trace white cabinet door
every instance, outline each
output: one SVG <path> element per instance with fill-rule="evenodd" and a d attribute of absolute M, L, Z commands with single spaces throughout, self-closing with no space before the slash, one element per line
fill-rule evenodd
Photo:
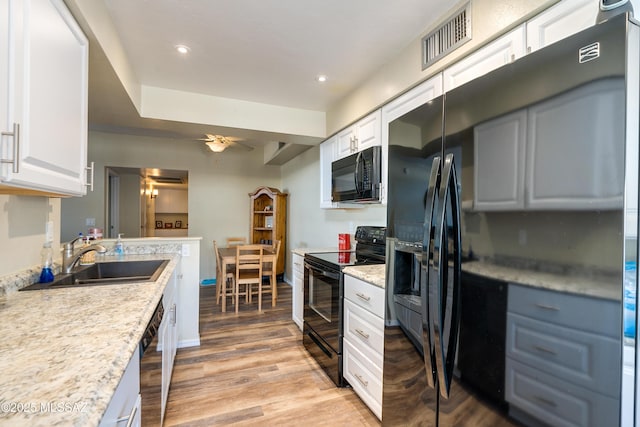
<path fill-rule="evenodd" d="M 130 359 L 123 375 L 99 424 L 100 427 L 110 427 L 122 424 L 122 425 L 141 426 L 141 415 L 140 407 L 141 403 L 140 396 L 140 365 L 139 354 L 137 348 Z M 131 420 L 130 424 L 126 424 Z"/>
<path fill-rule="evenodd" d="M 292 257 L 293 266 L 292 271 L 293 278 L 292 301 L 292 318 L 301 330 L 303 329 L 304 293 L 304 256 L 294 253 L 293 252 Z"/>
<path fill-rule="evenodd" d="M 340 159 L 357 152 L 373 146 L 381 145 L 381 110 L 379 109 L 360 120 L 351 126 L 340 131 L 336 136 L 336 148 L 334 161 Z"/>
<path fill-rule="evenodd" d="M 529 53 L 551 44 L 595 24 L 597 18 L 599 7 L 599 1 L 589 0 L 563 0 L 552 7 L 546 10 L 527 22 L 526 26 L 527 48 L 527 52 Z"/>
<path fill-rule="evenodd" d="M 387 200 L 388 164 L 389 140 L 389 124 L 398 118 L 431 100 L 443 94 L 442 79 L 442 74 L 440 73 L 405 93 L 382 107 L 381 112 L 381 132 L 382 160 L 381 185 L 381 203 L 385 205 Z"/>
<path fill-rule="evenodd" d="M 361 151 L 369 147 L 381 145 L 380 133 L 381 131 L 381 110 L 379 109 L 359 121 L 354 125 L 356 129 L 356 151 Z"/>
<path fill-rule="evenodd" d="M 501 210 L 520 209 L 524 208 L 524 177 L 526 142 L 526 126 L 527 110 L 520 110 L 506 116 L 484 123 L 474 128 L 474 208 L 478 210 Z"/>
<path fill-rule="evenodd" d="M 624 183 L 624 143 L 625 97 L 624 80 L 603 80 L 576 89 L 529 108 L 527 122 L 527 162 L 526 169 L 527 207 L 534 209 L 613 209 L 622 208 Z M 585 122 L 584 117 L 592 118 Z"/>
<path fill-rule="evenodd" d="M 525 31 L 523 26 L 521 26 L 490 43 L 486 46 L 452 65 L 444 71 L 444 92 L 449 91 L 489 72 L 513 61 L 523 56 L 525 51 Z"/>
<path fill-rule="evenodd" d="M 8 83 L 12 91 L 2 102 L 8 101 L 5 127 L 1 131 L 6 134 L 16 129 L 15 136 L 3 135 L 2 140 L 2 158 L 17 161 L 13 164 L 3 163 L 0 176 L 3 185 L 66 195 L 82 195 L 86 193 L 88 61 L 88 41 L 64 4 L 62 0 L 9 0 L 10 7 L 9 26 L 3 26 L 1 31 L 11 31 L 12 56 L 2 56 L 2 86 Z"/>
<path fill-rule="evenodd" d="M 348 156 L 356 151 L 356 126 L 351 126 L 339 132 L 336 136 L 336 141 L 335 160 Z"/>
<path fill-rule="evenodd" d="M 337 203 L 332 203 L 332 169 L 331 171 L 332 161 L 334 160 L 337 147 L 337 135 L 320 144 L 320 208 L 333 208 L 337 207 Z"/>

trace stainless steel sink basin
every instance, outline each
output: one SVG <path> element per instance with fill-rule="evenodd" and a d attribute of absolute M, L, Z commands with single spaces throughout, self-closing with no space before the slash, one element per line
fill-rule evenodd
<path fill-rule="evenodd" d="M 142 261 L 125 261 L 101 262 L 87 266 L 82 266 L 76 269 L 69 274 L 59 274 L 52 283 L 37 283 L 21 289 L 24 291 L 29 290 L 54 289 L 68 287 L 79 287 L 118 284 L 133 282 L 153 282 L 158 278 L 170 260 L 146 260 Z"/>

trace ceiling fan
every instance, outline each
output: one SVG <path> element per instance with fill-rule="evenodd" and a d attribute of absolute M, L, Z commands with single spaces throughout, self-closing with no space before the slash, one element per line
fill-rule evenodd
<path fill-rule="evenodd" d="M 205 138 L 201 138 L 197 140 L 204 141 L 211 151 L 216 152 L 223 152 L 226 148 L 237 145 L 241 147 L 248 151 L 254 150 L 252 146 L 247 145 L 240 142 L 235 138 L 231 137 L 227 137 L 219 135 L 205 134 Z"/>

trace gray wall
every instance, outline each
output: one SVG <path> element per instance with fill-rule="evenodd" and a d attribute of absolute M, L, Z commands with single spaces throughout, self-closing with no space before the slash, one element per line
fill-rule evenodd
<path fill-rule="evenodd" d="M 62 200 L 61 240 L 66 241 L 78 234 L 78 228 L 85 230 L 85 218 L 96 218 L 96 226 L 105 228 L 105 166 L 116 167 L 142 167 L 187 170 L 189 174 L 189 237 L 202 236 L 200 279 L 215 277 L 215 266 L 212 245 L 213 240 L 223 241 L 228 236 L 248 236 L 249 224 L 249 193 L 261 186 L 281 187 L 280 167 L 263 165 L 263 150 L 246 151 L 230 149 L 222 153 L 212 153 L 203 144 L 193 141 L 182 141 L 160 138 L 135 136 L 97 132 L 89 132 L 89 161 L 96 161 L 95 191 L 82 198 L 71 198 Z"/>

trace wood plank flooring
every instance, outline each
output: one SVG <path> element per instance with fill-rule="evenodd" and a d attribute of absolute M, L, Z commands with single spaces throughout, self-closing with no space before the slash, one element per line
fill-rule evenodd
<path fill-rule="evenodd" d="M 201 347 L 178 349 L 165 417 L 165 426 L 207 426 L 230 425 L 255 426 L 380 426 L 379 422 L 351 389 L 337 388 L 308 354 L 302 344 L 300 331 L 291 318 L 291 287 L 285 283 L 280 283 L 277 307 L 272 308 L 270 304 L 263 304 L 263 313 L 257 313 L 257 301 L 251 306 L 240 304 L 240 312 L 236 315 L 233 310 L 221 313 L 220 305 L 215 305 L 215 286 L 200 287 L 200 325 Z"/>

